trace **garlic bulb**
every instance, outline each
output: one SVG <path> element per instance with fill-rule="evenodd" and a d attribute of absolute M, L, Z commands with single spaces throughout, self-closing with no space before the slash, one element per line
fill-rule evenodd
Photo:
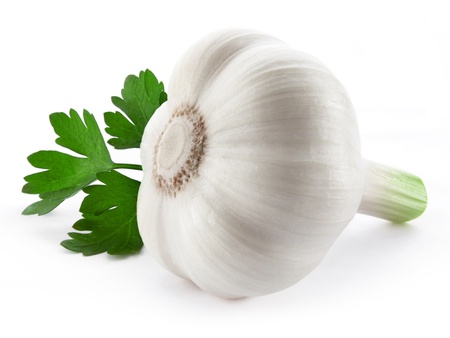
<path fill-rule="evenodd" d="M 235 298 L 268 294 L 284 289 L 296 283 L 317 266 L 335 240 L 358 211 L 396 221 L 403 221 L 419 216 L 425 208 L 426 196 L 422 182 L 414 176 L 361 159 L 357 121 L 352 105 L 343 86 L 323 64 L 312 56 L 294 50 L 278 39 L 256 32 L 240 30 L 226 30 L 209 35 L 190 48 L 175 67 L 168 89 L 168 101 L 152 118 L 146 128 L 141 146 L 141 152 L 144 175 L 138 197 L 138 225 L 145 245 L 162 265 L 179 276 L 190 280 L 207 292 L 226 298 Z"/>

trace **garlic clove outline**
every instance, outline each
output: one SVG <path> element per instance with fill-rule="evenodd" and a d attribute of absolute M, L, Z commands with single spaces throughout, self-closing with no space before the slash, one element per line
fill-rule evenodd
<path fill-rule="evenodd" d="M 176 65 L 169 84 L 167 103 L 155 113 L 145 129 L 141 149 L 144 174 L 138 198 L 138 226 L 145 245 L 163 266 L 177 275 L 190 280 L 207 292 L 225 298 L 236 298 L 264 295 L 282 290 L 298 282 L 317 266 L 335 240 L 357 212 L 364 213 L 396 221 L 405 221 L 419 215 L 426 208 L 426 193 L 421 180 L 412 180 L 418 184 L 392 184 L 391 180 L 398 171 L 361 159 L 357 121 L 351 102 L 344 87 L 322 63 L 310 55 L 296 51 L 280 40 L 262 33 L 244 30 L 224 30 L 210 34 L 192 46 Z M 402 177 L 416 177 L 403 172 Z M 398 206 L 391 203 L 394 195 Z M 407 208 L 398 207 L 407 204 Z"/>

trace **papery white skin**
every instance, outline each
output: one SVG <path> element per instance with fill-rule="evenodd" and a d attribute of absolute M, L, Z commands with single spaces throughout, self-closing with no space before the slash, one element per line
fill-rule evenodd
<path fill-rule="evenodd" d="M 363 163 L 360 153 L 358 128 L 352 105 L 343 86 L 321 62 L 309 55 L 296 51 L 277 39 L 257 32 L 238 30 L 226 30 L 209 35 L 190 48 L 175 67 L 168 89 L 168 102 L 156 112 L 146 128 L 141 146 L 144 175 L 138 197 L 138 225 L 145 245 L 162 265 L 179 276 L 191 280 L 203 290 L 221 297 L 235 298 L 273 293 L 293 285 L 314 269 L 358 210 L 363 190 Z M 155 159 L 155 147 L 173 112 L 180 106 L 195 107 L 204 119 L 207 139 L 204 144 L 204 153 L 196 175 L 174 197 L 157 187 L 152 170 Z"/>

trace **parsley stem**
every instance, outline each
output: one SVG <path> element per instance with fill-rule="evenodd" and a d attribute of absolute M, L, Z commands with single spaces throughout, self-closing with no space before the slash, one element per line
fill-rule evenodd
<path fill-rule="evenodd" d="M 114 163 L 114 169 L 126 169 L 137 170 L 141 170 L 142 172 L 142 166 L 140 165 L 135 164 L 119 163 Z"/>

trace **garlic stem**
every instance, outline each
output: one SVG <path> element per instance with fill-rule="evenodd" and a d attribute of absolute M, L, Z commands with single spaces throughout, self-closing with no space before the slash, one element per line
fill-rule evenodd
<path fill-rule="evenodd" d="M 365 186 L 361 203 L 357 212 L 388 220 L 395 223 L 401 223 L 409 221 L 418 217 L 423 213 L 426 208 L 427 202 L 427 194 L 422 180 L 418 177 L 412 174 L 405 172 L 380 164 L 371 161 L 365 160 Z"/>

